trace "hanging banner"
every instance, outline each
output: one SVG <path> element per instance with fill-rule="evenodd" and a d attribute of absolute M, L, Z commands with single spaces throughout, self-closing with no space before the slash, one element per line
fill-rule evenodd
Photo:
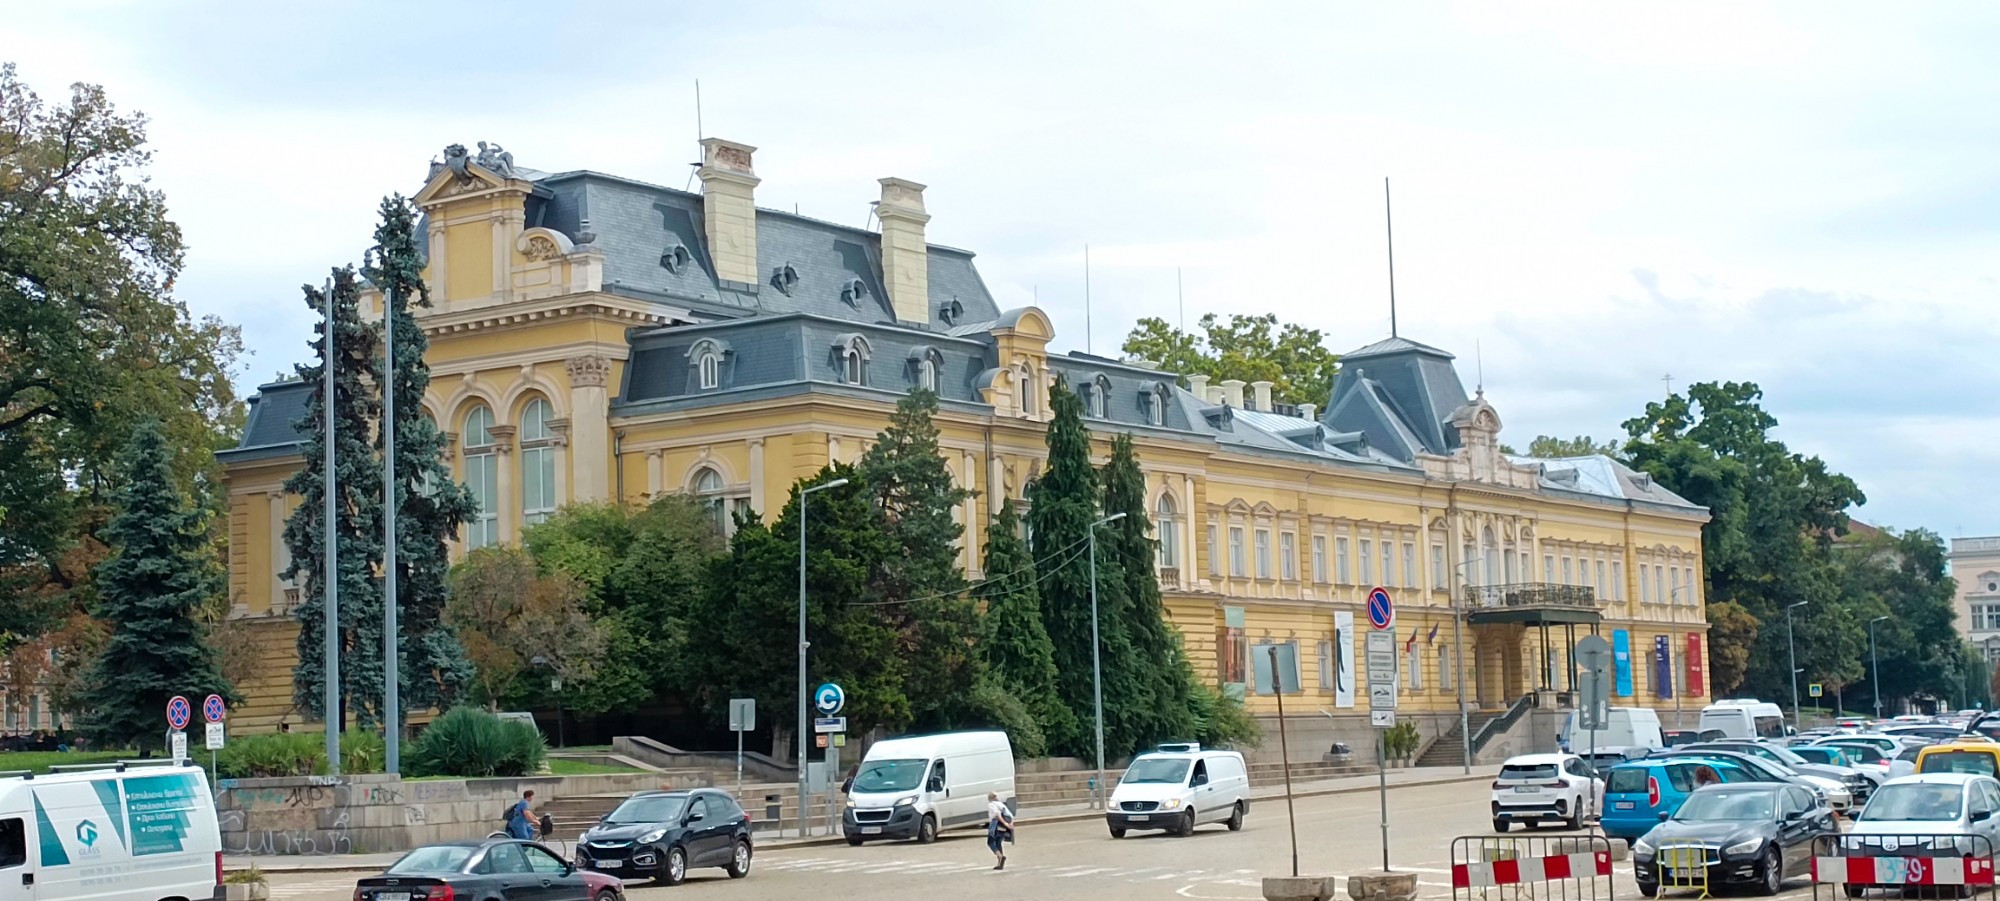
<path fill-rule="evenodd" d="M 1615 679 L 1615 695 L 1621 697 L 1632 697 L 1634 693 L 1634 681 L 1631 655 L 1630 636 L 1628 630 L 1614 630 L 1612 638 Z"/>
<path fill-rule="evenodd" d="M 1336 696 L 1336 706 L 1342 708 L 1352 708 L 1356 706 L 1356 678 L 1354 632 L 1354 616 L 1352 612 L 1339 611 L 1334 613 L 1335 629 L 1333 648 L 1337 661 L 1335 690 Z"/>
<path fill-rule="evenodd" d="M 1674 670 L 1672 659 L 1671 639 L 1665 635 L 1655 636 L 1654 663 L 1652 678 L 1656 691 L 1656 696 L 1660 698 L 1674 698 Z"/>
<path fill-rule="evenodd" d="M 1701 633 L 1689 633 L 1686 637 L 1687 650 L 1685 659 L 1687 694 L 1698 698 L 1706 693 L 1704 677 L 1705 671 Z"/>

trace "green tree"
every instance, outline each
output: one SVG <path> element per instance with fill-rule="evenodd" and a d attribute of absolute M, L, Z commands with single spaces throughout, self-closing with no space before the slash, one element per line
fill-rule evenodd
<path fill-rule="evenodd" d="M 336 473 L 334 528 L 336 532 L 341 711 L 324 711 L 324 466 L 325 430 L 324 381 L 328 357 L 323 339 L 313 342 L 321 364 L 296 367 L 301 379 L 313 386 L 302 425 L 303 466 L 286 481 L 286 490 L 303 500 L 287 521 L 283 535 L 292 562 L 283 576 L 299 580 L 302 601 L 295 614 L 300 624 L 293 682 L 295 704 L 303 711 L 344 728 L 349 713 L 363 724 L 374 724 L 383 686 L 380 590 L 376 575 L 381 561 L 380 524 L 381 470 L 370 445 L 380 409 L 369 386 L 380 382 L 373 333 L 359 318 L 355 272 L 350 268 L 334 269 L 331 294 L 309 286 L 304 289 L 308 305 L 317 312 L 332 308 L 334 411 L 334 449 Z M 328 328 L 323 317 L 315 332 L 323 336 Z"/>
<path fill-rule="evenodd" d="M 1949 576 L 1944 542 L 1936 534 L 1921 529 L 1899 533 L 1887 530 L 1864 537 L 1853 536 L 1837 545 L 1843 602 L 1860 622 L 1861 644 L 1857 662 L 1868 667 L 1861 679 L 1871 679 L 1878 670 L 1883 683 L 1869 690 L 1882 692 L 1886 711 L 1897 706 L 1893 700 L 1919 695 L 1952 697 L 1961 681 L 1959 660 L 1961 640 L 1955 624 L 1955 583 Z M 1866 622 L 1879 616 L 1892 617 L 1875 625 L 1875 661 L 1867 659 Z M 1985 680 L 1974 678 L 1975 688 Z"/>
<path fill-rule="evenodd" d="M 173 485 L 207 516 L 221 510 L 222 496 L 212 453 L 238 433 L 244 413 L 228 378 L 242 349 L 237 329 L 212 318 L 195 319 L 170 292 L 184 261 L 180 229 L 169 219 L 165 197 L 148 184 L 144 116 L 118 111 L 98 86 L 74 84 L 65 103 L 47 104 L 0 64 L 0 652 L 47 629 L 60 628 L 89 605 L 91 573 L 107 552 L 103 538 L 118 485 L 115 461 L 141 422 L 156 421 L 165 436 Z"/>
<path fill-rule="evenodd" d="M 1226 321 L 1210 313 L 1199 321 L 1200 336 L 1180 331 L 1157 317 L 1140 319 L 1121 347 L 1128 354 L 1159 362 L 1164 370 L 1184 375 L 1203 374 L 1217 380 L 1272 381 L 1274 403 L 1326 403 L 1338 363 L 1337 355 L 1326 348 L 1324 333 L 1292 323 L 1281 325 L 1275 314 L 1250 315 L 1234 314 Z"/>
<path fill-rule="evenodd" d="M 1110 458 L 1103 471 L 1105 515 L 1125 514 L 1123 519 L 1108 525 L 1100 539 L 1100 553 L 1116 561 L 1124 580 L 1129 619 L 1127 629 L 1136 653 L 1134 661 L 1154 700 L 1139 738 L 1159 740 L 1195 738 L 1198 726 L 1194 701 L 1195 680 L 1179 634 L 1167 618 L 1160 591 L 1145 478 L 1140 469 L 1132 436 L 1125 432 L 1113 438 Z"/>
<path fill-rule="evenodd" d="M 1131 619 L 1123 574 L 1116 558 L 1100 553 L 1096 559 L 1096 582 L 1092 582 L 1087 538 L 1100 516 L 1098 476 L 1090 461 L 1090 433 L 1083 423 L 1081 399 L 1059 375 L 1049 397 L 1052 419 L 1047 432 L 1048 462 L 1046 471 L 1029 487 L 1032 551 L 1040 569 L 1043 618 L 1054 646 L 1059 696 L 1092 734 L 1096 717 L 1096 674 L 1101 671 L 1106 755 L 1116 757 L 1138 746 L 1153 699 L 1135 661 L 1136 653 L 1127 627 Z M 1094 754 L 1094 735 L 1060 750 L 1073 756 Z M 1099 655 L 1093 655 L 1093 606 L 1096 612 Z"/>
<path fill-rule="evenodd" d="M 1567 439 L 1546 435 L 1540 435 L 1532 440 L 1526 455 L 1546 459 L 1598 455 L 1618 457 L 1621 446 L 1615 441 L 1599 442 L 1585 434 Z M 1502 445 L 1502 453 L 1513 454 L 1517 452 L 1507 445 Z"/>
<path fill-rule="evenodd" d="M 1742 685 L 1748 670 L 1751 653 L 1762 625 L 1759 620 L 1737 603 L 1722 601 L 1708 604 L 1708 619 L 1710 626 L 1708 637 L 1708 689 L 1712 697 L 1725 697 Z"/>
<path fill-rule="evenodd" d="M 881 513 L 883 532 L 895 548 L 876 574 L 876 599 L 902 602 L 882 607 L 898 631 L 910 678 L 905 691 L 912 708 L 913 725 L 927 729 L 957 728 L 983 718 L 984 712 L 972 708 L 983 664 L 973 647 L 979 621 L 973 602 L 967 595 L 959 548 L 964 531 L 953 513 L 971 493 L 955 484 L 941 452 L 933 417 L 937 409 L 937 395 L 920 387 L 903 397 L 857 467 Z"/>
<path fill-rule="evenodd" d="M 443 618 L 450 568 L 447 544 L 476 512 L 476 502 L 467 488 L 453 481 L 445 462 L 446 440 L 435 423 L 423 414 L 421 403 L 432 377 L 425 359 L 428 343 L 411 309 L 431 306 L 428 291 L 421 278 L 422 259 L 415 233 L 415 214 L 409 202 L 398 194 L 381 201 L 373 264 L 362 273 L 383 295 L 395 356 L 393 371 L 397 538 L 397 605 L 399 629 L 399 690 L 404 709 L 449 708 L 473 674 L 465 650 Z M 384 449 L 378 439 L 375 451 L 379 460 Z"/>
<path fill-rule="evenodd" d="M 1043 622 L 1035 563 L 1020 535 L 1021 522 L 1012 503 L 1002 500 L 987 536 L 985 563 L 986 579 L 979 590 L 986 603 L 980 647 L 992 673 L 1002 687 L 1020 700 L 1040 729 L 1047 748 L 1071 748 L 1084 741 L 1076 716 L 1057 694 L 1058 675 L 1051 638 Z"/>
<path fill-rule="evenodd" d="M 234 700 L 236 691 L 222 678 L 214 651 L 207 644 L 196 613 L 223 589 L 223 579 L 203 529 L 203 518 L 173 485 L 166 441 L 157 424 L 143 423 L 120 461 L 122 486 L 117 495 L 117 509 L 107 533 L 115 552 L 97 570 L 98 614 L 111 625 L 109 640 L 83 690 L 86 730 L 109 747 L 157 746 L 159 714 L 171 696 L 218 694 Z"/>
<path fill-rule="evenodd" d="M 586 615 L 583 584 L 565 573 L 541 573 L 529 553 L 516 548 L 481 548 L 470 553 L 452 570 L 451 596 L 442 614 L 474 665 L 478 684 L 489 707 L 497 708 L 499 699 L 517 692 L 517 683 L 536 668 L 544 666 L 567 683 L 588 678 L 605 652 L 604 631 Z"/>

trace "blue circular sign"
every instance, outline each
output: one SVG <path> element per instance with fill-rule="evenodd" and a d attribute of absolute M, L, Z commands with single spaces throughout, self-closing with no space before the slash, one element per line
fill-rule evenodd
<path fill-rule="evenodd" d="M 218 723 L 223 721 L 226 715 L 226 705 L 224 700 L 220 695 L 210 694 L 205 699 L 203 703 L 203 713 L 206 721 L 210 723 Z"/>
<path fill-rule="evenodd" d="M 171 728 L 177 730 L 185 729 L 191 720 L 192 710 L 190 702 L 184 696 L 173 696 L 167 704 L 167 720 Z"/>
<path fill-rule="evenodd" d="M 843 688 L 833 683 L 824 683 L 814 692 L 814 701 L 815 707 L 822 715 L 831 716 L 838 714 L 844 707 L 845 696 Z"/>
<path fill-rule="evenodd" d="M 1367 602 L 1367 611 L 1371 625 L 1377 630 L 1387 630 L 1392 626 L 1394 619 L 1394 610 L 1393 603 L 1387 591 L 1381 587 L 1374 587 L 1369 594 Z"/>

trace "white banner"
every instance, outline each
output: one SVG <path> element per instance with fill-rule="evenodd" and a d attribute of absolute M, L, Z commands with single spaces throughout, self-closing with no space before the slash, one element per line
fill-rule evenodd
<path fill-rule="evenodd" d="M 1338 661 L 1336 676 L 1336 706 L 1342 708 L 1352 708 L 1356 706 L 1356 669 L 1354 657 L 1356 652 L 1354 637 L 1354 615 L 1350 612 L 1340 611 L 1334 613 L 1335 629 L 1334 651 Z"/>

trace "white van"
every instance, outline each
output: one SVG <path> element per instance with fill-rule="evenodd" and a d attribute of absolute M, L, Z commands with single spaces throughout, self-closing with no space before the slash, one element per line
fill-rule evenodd
<path fill-rule="evenodd" d="M 1608 710 L 1605 727 L 1594 731 L 1594 742 L 1597 749 L 1616 748 L 1644 748 L 1661 751 L 1665 746 L 1663 731 L 1656 712 L 1650 708 L 1636 707 L 1613 707 Z M 1572 753 L 1583 754 L 1590 750 L 1593 740 L 1593 731 L 1580 728 L 1580 711 L 1572 711 L 1563 728 L 1562 734 Z"/>
<path fill-rule="evenodd" d="M 871 747 L 850 784 L 843 819 L 843 833 L 851 846 L 876 838 L 915 838 L 924 844 L 934 841 L 940 828 L 985 827 L 989 793 L 994 793 L 1012 809 L 1015 804 L 1015 770 L 1010 744 L 1004 731 L 979 731 L 904 737 L 877 742 Z"/>
<path fill-rule="evenodd" d="M 1241 829 L 1250 802 L 1246 765 L 1240 752 L 1203 749 L 1194 744 L 1174 744 L 1141 754 L 1132 760 L 1112 792 L 1106 815 L 1111 836 L 1121 839 L 1129 829 L 1162 829 L 1185 837 L 1200 823 L 1223 822 L 1233 831 Z"/>
<path fill-rule="evenodd" d="M 223 898 L 221 839 L 212 795 L 203 770 L 164 762 L 156 767 L 135 763 L 39 775 L 0 772 L 0 901 L 204 901 Z"/>
<path fill-rule="evenodd" d="M 1705 733 L 1711 730 L 1721 732 L 1725 737 L 1739 739 L 1780 738 L 1788 734 L 1784 712 L 1776 704 L 1752 699 L 1719 700 L 1704 708 L 1699 718 L 1698 731 Z"/>

